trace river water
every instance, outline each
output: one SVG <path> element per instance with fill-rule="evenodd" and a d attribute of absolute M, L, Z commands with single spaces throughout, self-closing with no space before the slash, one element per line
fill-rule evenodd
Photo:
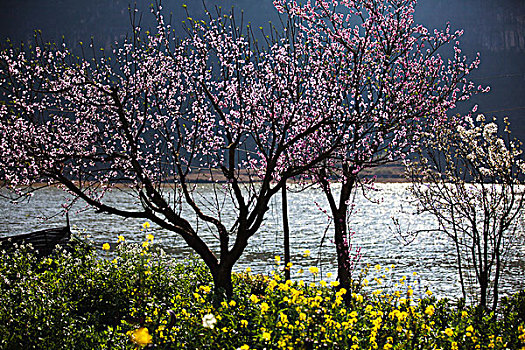
<path fill-rule="evenodd" d="M 460 297 L 460 287 L 456 270 L 454 250 L 448 238 L 442 234 L 427 232 L 408 239 L 408 232 L 435 228 L 435 223 L 431 216 L 415 215 L 413 199 L 408 193 L 406 183 L 376 184 L 376 190 L 356 195 L 349 223 L 350 230 L 356 233 L 352 237 L 352 247 L 360 249 L 361 255 L 356 272 L 366 265 L 396 266 L 386 274 L 380 288 L 391 287 L 404 275 L 412 282 L 417 281 L 416 293 L 423 293 L 427 288 L 440 297 Z M 296 279 L 301 277 L 298 270 L 303 267 L 306 271 L 309 266 L 320 266 L 324 278 L 329 271 L 335 274 L 335 253 L 331 238 L 330 218 L 322 210 L 328 208 L 323 194 L 317 189 L 311 188 L 297 193 L 292 186 L 288 194 L 292 260 L 294 264 L 292 271 Z M 0 200 L 1 219 L 0 226 L 0 236 L 4 236 L 64 225 L 66 219 L 60 214 L 62 205 L 69 198 L 67 194 L 56 188 L 47 188 L 36 192 L 29 202 L 14 205 L 6 200 Z M 89 236 L 98 247 L 107 242 L 117 242 L 117 235 L 123 235 L 128 242 L 142 242 L 147 232 L 141 231 L 143 221 L 97 213 L 78 202 L 69 216 L 72 224 L 79 233 Z M 264 223 L 260 230 L 250 241 L 245 253 L 236 266 L 235 270 L 243 270 L 249 266 L 254 272 L 268 273 L 276 267 L 274 257 L 282 254 L 282 223 L 280 195 L 276 195 L 272 201 Z M 504 295 L 525 288 L 525 248 L 522 237 L 515 241 L 509 254 L 501 287 Z M 147 230 L 154 235 L 156 244 L 175 257 L 186 258 L 191 252 L 177 235 L 153 225 Z M 128 191 L 115 191 L 106 197 L 107 202 L 118 203 L 119 207 L 131 209 L 136 206 Z M 211 231 L 201 224 L 199 230 L 213 249 L 218 247 L 218 243 Z M 204 200 L 212 194 L 211 185 L 198 185 L 198 190 Z M 226 206 L 221 210 L 222 220 L 233 224 L 232 211 Z M 372 267 L 368 277 L 369 281 L 384 274 L 384 267 L 379 273 Z M 308 258 L 302 254 L 305 250 L 312 252 Z M 400 225 L 394 224 L 394 217 Z M 305 271 L 305 279 L 310 275 Z M 188 220 L 194 219 L 188 214 Z"/>

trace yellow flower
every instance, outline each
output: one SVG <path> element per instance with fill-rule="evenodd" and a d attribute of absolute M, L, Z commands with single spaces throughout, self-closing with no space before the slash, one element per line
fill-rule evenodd
<path fill-rule="evenodd" d="M 245 271 L 247 272 L 245 273 L 249 273 L 253 270 L 249 267 L 247 267 Z"/>
<path fill-rule="evenodd" d="M 378 263 L 376 266 L 375 264 L 375 268 L 377 271 L 381 270 L 381 267 Z"/>
<path fill-rule="evenodd" d="M 260 308 L 261 306 L 261 312 L 264 313 L 268 311 L 269 310 L 269 306 L 266 302 L 262 302 L 264 303 L 261 303 Z"/>
<path fill-rule="evenodd" d="M 144 222 L 142 226 L 143 226 L 144 229 L 148 229 L 150 227 L 150 223 L 146 221 L 147 222 Z"/>
<path fill-rule="evenodd" d="M 306 250 L 303 252 L 303 256 L 306 257 L 310 256 L 311 253 L 310 250 Z"/>
<path fill-rule="evenodd" d="M 309 268 L 309 272 L 313 274 L 317 274 L 319 273 L 319 269 L 316 267 L 313 266 Z"/>
<path fill-rule="evenodd" d="M 263 332 L 262 337 L 263 340 L 266 341 L 270 341 L 271 337 L 271 334 L 268 332 Z"/>
<path fill-rule="evenodd" d="M 255 295 L 252 294 L 250 297 L 250 301 L 255 304 L 259 301 L 259 298 Z"/>
<path fill-rule="evenodd" d="M 239 348 L 242 350 L 249 350 L 249 346 L 245 344 L 246 345 L 243 345 Z"/>
<path fill-rule="evenodd" d="M 330 278 L 334 275 L 332 274 L 334 273 L 328 272 L 326 276 L 328 277 L 326 278 Z"/>
<path fill-rule="evenodd" d="M 450 328 L 446 328 L 444 332 L 444 333 L 450 337 L 453 335 L 453 330 Z"/>
<path fill-rule="evenodd" d="M 279 290 L 286 291 L 289 289 L 289 285 L 285 283 L 280 283 L 279 286 Z"/>
<path fill-rule="evenodd" d="M 152 341 L 152 337 L 149 333 L 148 329 L 144 327 L 142 327 L 137 329 L 131 333 L 131 339 L 132 341 L 140 346 L 145 346 L 151 343 Z"/>
<path fill-rule="evenodd" d="M 473 332 L 474 330 L 472 325 L 469 325 L 466 329 L 467 332 Z"/>
<path fill-rule="evenodd" d="M 330 285 L 333 287 L 335 287 L 339 286 L 340 282 L 339 284 L 339 281 L 332 281 L 331 283 L 330 281 Z"/>
<path fill-rule="evenodd" d="M 268 289 L 271 291 L 279 284 L 274 280 L 272 279 L 268 285 Z"/>
<path fill-rule="evenodd" d="M 430 315 L 428 316 L 432 316 L 433 315 L 435 310 L 434 306 L 430 305 L 428 306 L 427 306 L 425 310 L 425 314 Z"/>
<path fill-rule="evenodd" d="M 242 327 L 246 327 L 248 325 L 248 321 L 243 319 L 243 320 L 240 321 Z"/>
<path fill-rule="evenodd" d="M 148 241 L 153 241 L 154 237 L 152 234 L 149 234 L 146 236 Z"/>
<path fill-rule="evenodd" d="M 110 245 L 108 243 L 104 243 L 102 246 L 102 249 L 107 251 L 108 250 L 110 249 Z"/>
<path fill-rule="evenodd" d="M 358 303 L 362 303 L 364 300 L 363 296 L 359 294 L 355 294 L 355 295 L 354 297 L 354 292 L 352 296 L 356 299 L 356 300 Z"/>
<path fill-rule="evenodd" d="M 274 259 L 275 259 L 276 263 L 280 263 L 281 259 L 281 257 L 277 255 L 276 255 Z"/>
<path fill-rule="evenodd" d="M 429 296 L 433 295 L 431 294 L 433 293 L 429 290 L 428 289 L 425 293 Z"/>
<path fill-rule="evenodd" d="M 124 236 L 120 235 L 118 237 L 118 242 L 124 242 L 125 241 Z"/>
<path fill-rule="evenodd" d="M 203 293 L 207 294 L 208 293 L 211 291 L 211 287 L 209 286 L 200 286 L 199 288 L 202 292 L 203 290 Z"/>

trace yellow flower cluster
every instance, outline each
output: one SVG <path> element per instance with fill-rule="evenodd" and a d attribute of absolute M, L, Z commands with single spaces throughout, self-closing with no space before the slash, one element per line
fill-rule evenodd
<path fill-rule="evenodd" d="M 382 284 L 383 290 L 362 290 L 363 285 L 349 291 L 341 286 L 338 281 L 329 282 L 322 280 L 317 284 L 286 280 L 278 273 L 259 278 L 256 289 L 254 275 L 244 272 L 237 275 L 251 282 L 246 284 L 239 278 L 236 282 L 242 292 L 229 299 L 217 302 L 211 285 L 202 285 L 188 293 L 175 295 L 167 305 L 174 313 L 173 319 L 177 322 L 173 327 L 166 328 L 167 321 L 156 308 L 147 313 L 146 322 L 161 321 L 154 326 L 145 325 L 151 330 L 156 345 L 168 344 L 168 348 L 192 349 L 194 338 L 206 337 L 206 344 L 227 344 L 230 348 L 241 349 L 262 348 L 275 349 L 332 348 L 360 349 L 409 349 L 415 337 L 420 337 L 424 349 L 440 349 L 487 348 L 480 344 L 480 335 L 468 321 L 471 316 L 463 310 L 455 315 L 459 323 L 449 323 L 435 322 L 443 313 L 432 298 L 420 300 L 414 298 L 414 289 L 408 285 L 406 276 L 401 279 L 402 290 L 391 290 L 387 281 Z M 488 348 L 504 349 L 504 345 L 499 337 L 491 337 Z M 134 339 L 136 345 L 142 339 L 153 341 L 139 335 L 146 331 L 142 330 Z M 313 266 L 307 269 L 316 278 L 320 270 Z M 525 333 L 522 326 L 520 340 L 525 340 Z M 385 271 L 388 269 L 376 266 L 376 271 Z M 277 263 L 281 258 L 275 257 Z"/>
<path fill-rule="evenodd" d="M 149 333 L 148 329 L 144 327 L 141 327 L 133 331 L 127 332 L 130 336 L 132 342 L 142 347 L 152 343 L 152 337 Z"/>

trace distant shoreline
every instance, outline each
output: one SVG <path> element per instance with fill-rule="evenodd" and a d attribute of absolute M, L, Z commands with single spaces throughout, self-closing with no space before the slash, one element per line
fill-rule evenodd
<path fill-rule="evenodd" d="M 370 169 L 366 169 L 361 172 L 360 177 L 367 179 L 371 179 L 375 177 L 374 182 L 379 183 L 407 183 L 411 182 L 404 176 L 404 166 L 398 163 L 390 164 Z M 200 184 L 227 183 L 227 182 L 217 169 L 210 175 L 208 171 L 205 173 L 197 171 L 189 174 L 186 181 L 190 184 Z M 239 174 L 239 182 L 244 183 L 250 182 L 248 174 Z M 112 183 L 110 187 L 119 188 L 129 187 L 127 182 L 122 182 L 118 183 Z M 60 184 L 49 185 L 46 183 L 35 183 L 31 186 L 38 187 L 58 187 Z M 210 180 L 210 176 L 214 176 L 214 175 L 222 179 L 216 181 Z M 166 181 L 161 184 L 164 186 L 172 185 L 175 183 Z M 290 179 L 288 183 L 299 183 L 299 180 Z M 254 176 L 254 182 L 260 182 L 262 181 Z M 0 187 L 5 187 L 5 183 L 0 183 Z M 334 181 L 335 184 L 338 181 Z"/>

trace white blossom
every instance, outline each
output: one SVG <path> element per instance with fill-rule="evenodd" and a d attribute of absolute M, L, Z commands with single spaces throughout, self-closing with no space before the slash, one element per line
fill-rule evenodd
<path fill-rule="evenodd" d="M 215 326 L 217 322 L 217 320 L 214 315 L 210 313 L 203 316 L 202 320 L 203 324 L 203 327 L 207 328 L 214 329 Z"/>
<path fill-rule="evenodd" d="M 485 125 L 483 131 L 483 137 L 486 139 L 490 138 L 492 135 L 496 134 L 498 129 L 497 124 L 496 124 L 492 122 Z"/>
<path fill-rule="evenodd" d="M 490 176 L 492 172 L 487 168 L 485 167 L 480 167 L 479 169 L 480 173 L 484 176 Z"/>

